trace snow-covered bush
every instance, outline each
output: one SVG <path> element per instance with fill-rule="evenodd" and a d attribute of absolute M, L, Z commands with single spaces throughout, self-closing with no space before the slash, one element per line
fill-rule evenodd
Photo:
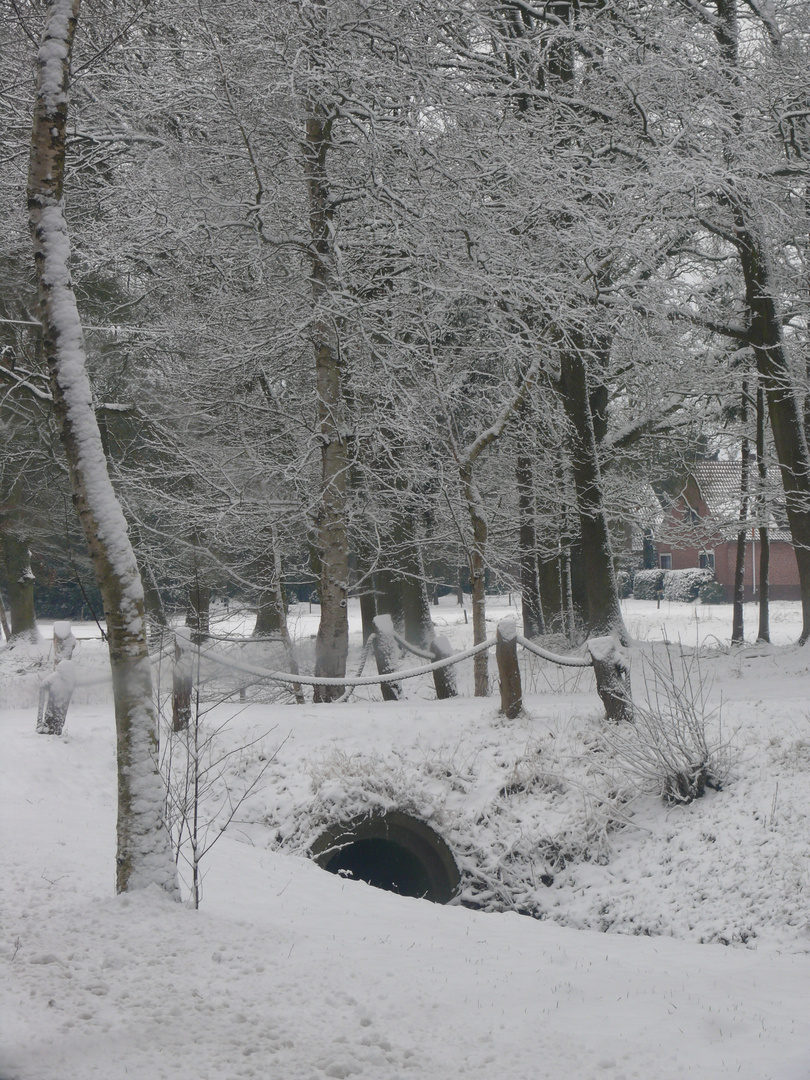
<path fill-rule="evenodd" d="M 633 575 L 627 571 L 618 571 L 616 576 L 618 591 L 620 598 L 627 598 L 631 596 L 633 592 Z"/>
<path fill-rule="evenodd" d="M 634 723 L 612 725 L 603 733 L 603 744 L 608 754 L 628 778 L 636 778 L 645 790 L 659 794 L 670 803 L 688 803 L 703 795 L 707 787 L 719 790 L 727 774 L 726 747 L 711 732 L 718 719 L 717 710 L 706 712 L 708 689 L 696 658 L 681 659 L 682 671 L 677 675 L 670 655 L 667 667 L 647 659 L 642 666 L 645 695 L 634 694 Z"/>
<path fill-rule="evenodd" d="M 659 594 L 666 572 L 662 569 L 637 570 L 633 582 L 633 594 L 636 599 L 651 600 L 656 599 Z"/>
<path fill-rule="evenodd" d="M 712 580 L 702 584 L 699 589 L 699 599 L 702 604 L 719 604 L 725 602 L 725 591 L 723 585 L 718 581 Z"/>
<path fill-rule="evenodd" d="M 666 571 L 663 580 L 663 599 L 668 601 L 689 602 L 697 600 L 701 587 L 715 580 L 712 569 L 689 568 Z"/>

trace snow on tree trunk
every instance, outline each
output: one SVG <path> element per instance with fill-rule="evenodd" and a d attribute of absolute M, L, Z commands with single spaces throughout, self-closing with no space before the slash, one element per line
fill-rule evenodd
<path fill-rule="evenodd" d="M 29 224 L 33 242 L 44 350 L 49 366 L 54 408 L 68 464 L 73 495 L 104 604 L 107 625 L 115 707 L 118 763 L 118 803 L 116 887 L 119 892 L 156 884 L 179 899 L 176 870 L 163 817 L 164 790 L 156 764 L 157 734 L 151 670 L 147 649 L 142 585 L 124 517 L 109 477 L 87 374 L 84 340 L 68 267 L 70 248 L 62 201 L 70 59 L 81 0 L 53 0 L 49 7 L 37 60 L 37 86 L 28 181 Z"/>

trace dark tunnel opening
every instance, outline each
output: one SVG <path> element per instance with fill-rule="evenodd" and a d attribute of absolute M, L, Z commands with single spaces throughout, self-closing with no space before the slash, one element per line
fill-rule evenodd
<path fill-rule="evenodd" d="M 329 872 L 364 881 L 375 887 L 410 897 L 428 897 L 431 892 L 431 881 L 427 870 L 417 857 L 400 845 L 384 839 L 366 839 L 347 844 L 323 866 Z"/>
<path fill-rule="evenodd" d="M 329 872 L 348 878 L 364 881 L 373 886 L 405 896 L 420 898 L 443 904 L 449 902 L 456 894 L 461 877 L 451 851 L 443 840 L 425 822 L 399 811 L 392 811 L 385 814 L 371 815 L 329 827 L 312 845 L 311 853 L 316 862 Z"/>

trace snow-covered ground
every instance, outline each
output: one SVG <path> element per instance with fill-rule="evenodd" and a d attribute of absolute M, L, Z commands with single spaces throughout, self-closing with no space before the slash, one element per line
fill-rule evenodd
<path fill-rule="evenodd" d="M 84 674 L 61 738 L 34 734 L 38 685 L 50 667 L 47 651 L 0 651 L 0 719 L 3 749 L 0 794 L 0 1080 L 230 1080 L 243 1077 L 279 1080 L 434 1078 L 665 1080 L 686 1077 L 807 1080 L 810 1075 L 810 713 L 810 653 L 793 645 L 801 625 L 798 604 L 772 605 L 772 645 L 728 649 L 731 608 L 625 601 L 625 616 L 631 634 L 634 690 L 641 699 L 650 683 L 650 660 L 687 672 L 706 698 L 707 731 L 721 788 L 686 806 L 667 806 L 649 785 L 645 790 L 612 756 L 589 673 L 522 656 L 526 714 L 511 722 L 497 715 L 498 696 L 434 701 L 429 676 L 405 682 L 407 701 L 382 704 L 376 688 L 360 689 L 348 704 L 294 706 L 260 684 L 239 690 L 215 665 L 204 665 L 200 729 L 207 780 L 201 815 L 207 839 L 219 838 L 204 859 L 201 909 L 171 903 L 156 891 L 113 896 L 115 828 L 114 728 L 105 657 L 94 627 L 78 627 L 76 658 Z M 461 901 L 442 907 L 327 874 L 305 856 L 306 847 L 327 824 L 363 811 L 397 807 L 428 820 L 451 846 L 462 873 Z M 450 597 L 434 612 L 437 625 L 459 650 L 471 642 L 472 627 Z M 301 605 L 290 620 L 306 668 L 319 613 Z M 250 662 L 283 668 L 284 658 L 259 645 L 237 649 Z M 250 623 L 225 614 L 215 629 L 224 636 L 250 631 Z M 514 612 L 505 598 L 489 608 L 493 623 Z M 353 664 L 359 652 L 359 618 L 353 610 Z M 470 692 L 471 662 L 458 679 L 463 695 Z"/>

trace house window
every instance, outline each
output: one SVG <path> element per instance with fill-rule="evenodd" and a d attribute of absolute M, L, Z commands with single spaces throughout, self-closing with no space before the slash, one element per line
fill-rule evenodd
<path fill-rule="evenodd" d="M 660 569 L 670 570 L 672 567 L 672 558 L 671 554 L 660 554 Z"/>
<path fill-rule="evenodd" d="M 715 567 L 715 557 L 714 552 L 701 552 L 699 558 L 699 564 L 700 568 L 707 568 L 714 571 Z"/>

